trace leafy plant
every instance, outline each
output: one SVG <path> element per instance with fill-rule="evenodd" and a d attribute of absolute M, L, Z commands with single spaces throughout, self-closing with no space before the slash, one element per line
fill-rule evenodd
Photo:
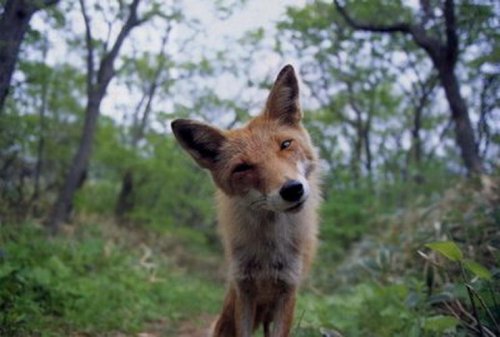
<path fill-rule="evenodd" d="M 496 310 L 496 304 L 488 306 L 486 301 L 474 287 L 471 280 L 467 277 L 465 270 L 468 270 L 473 276 L 484 280 L 486 283 L 481 286 L 488 287 L 489 283 L 492 279 L 492 275 L 489 270 L 480 264 L 470 259 L 465 259 L 461 249 L 452 241 L 440 241 L 426 244 L 425 246 L 437 252 L 449 260 L 458 264 L 460 269 L 461 280 L 466 288 L 469 301 L 474 319 L 473 328 L 477 328 L 477 332 L 482 336 L 494 334 L 500 334 L 500 327 L 497 322 L 498 314 L 493 314 Z M 433 329 L 437 327 L 446 327 L 454 322 L 458 323 L 459 320 L 456 317 L 453 321 L 451 317 L 446 320 L 442 319 L 438 320 L 438 324 L 432 325 Z M 491 298 L 489 303 L 495 303 L 494 294 L 490 294 Z"/>

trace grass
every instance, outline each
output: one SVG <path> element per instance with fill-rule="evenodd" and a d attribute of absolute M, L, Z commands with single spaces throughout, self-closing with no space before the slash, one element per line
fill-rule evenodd
<path fill-rule="evenodd" d="M 0 227 L 0 336 L 138 336 L 142 331 L 156 336 L 178 336 L 178 328 L 186 323 L 207 322 L 219 311 L 224 294 L 224 272 L 220 247 L 214 246 L 205 234 L 190 228 L 159 229 L 118 226 L 107 219 L 80 216 L 80 220 L 56 237 L 48 237 L 43 229 L 34 222 Z M 498 189 L 480 190 L 464 185 L 449 190 L 430 204 L 415 205 L 397 214 L 374 218 L 380 230 L 364 235 L 341 260 L 332 260 L 329 236 L 323 236 L 322 244 L 311 279 L 304 286 L 299 295 L 292 337 L 339 336 L 467 336 L 477 329 L 464 283 L 473 288 L 482 304 L 477 309 L 477 317 L 485 329 L 493 334 L 500 319 L 498 307 L 500 286 L 499 252 L 500 214 Z M 492 274 L 489 280 L 467 272 L 462 276 L 456 266 L 425 247 L 426 243 L 440 240 L 454 241 L 464 252 L 464 256 L 481 264 Z"/>
<path fill-rule="evenodd" d="M 223 293 L 222 285 L 198 277 L 175 265 L 166 255 L 155 252 L 158 247 L 150 247 L 144 242 L 136 246 L 115 241 L 104 235 L 104 230 L 98 226 L 84 226 L 76 230 L 73 234 L 52 238 L 47 237 L 43 229 L 33 224 L 24 224 L 18 227 L 0 227 L 0 245 L 2 254 L 0 269 L 0 336 L 65 336 L 77 332 L 92 335 L 115 333 L 134 334 L 149 328 L 160 322 L 171 329 L 161 332 L 168 336 L 181 321 L 207 313 L 216 313 Z"/>
<path fill-rule="evenodd" d="M 198 234 L 174 231 L 173 238 L 168 231 L 161 236 L 146 232 L 121 228 L 105 220 L 99 225 L 87 225 L 96 219 L 85 219 L 83 224 L 66 229 L 66 233 L 54 238 L 48 237 L 41 226 L 31 223 L 0 228 L 0 246 L 3 252 L 0 267 L 0 306 L 3 310 L 0 316 L 1 336 L 77 336 L 81 334 L 92 336 L 117 336 L 121 334 L 133 336 L 145 331 L 152 331 L 159 336 L 177 336 L 176 329 L 183 321 L 194 321 L 193 318 L 216 314 L 223 298 L 224 284 L 213 267 L 221 261 L 212 261 L 220 255 L 210 251 L 202 240 L 191 239 Z M 365 304 L 365 295 L 374 296 L 372 288 L 358 289 L 334 295 L 316 294 L 306 287 L 300 294 L 296 312 L 296 320 L 293 337 L 308 337 L 321 336 L 320 327 L 330 330 L 350 328 L 348 322 L 354 318 Z"/>

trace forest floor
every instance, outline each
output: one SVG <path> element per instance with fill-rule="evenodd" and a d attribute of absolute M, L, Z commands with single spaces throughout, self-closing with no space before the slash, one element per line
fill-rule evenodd
<path fill-rule="evenodd" d="M 0 226 L 0 308 L 0 336 L 142 337 L 203 337 L 220 309 L 224 292 L 224 269 L 221 248 L 204 234 L 181 227 L 160 232 L 130 224 L 124 225 L 103 217 L 80 215 L 56 237 L 49 237 L 36 221 L 10 226 Z M 428 203 L 421 203 L 398 213 L 380 216 L 373 220 L 378 229 L 368 233 L 349 249 L 341 260 L 335 260 L 328 255 L 330 244 L 323 241 L 311 278 L 303 285 L 298 299 L 293 337 L 339 336 L 338 331 L 347 336 L 457 336 L 465 336 L 475 329 L 463 280 L 455 264 L 440 257 L 424 246 L 428 242 L 454 239 L 463 250 L 465 256 L 484 266 L 484 270 L 476 266 L 467 272 L 467 282 L 481 298 L 488 310 L 477 309 L 486 329 L 494 330 L 495 323 L 487 312 L 500 313 L 496 294 L 500 293 L 500 191 L 498 182 L 490 181 L 490 185 L 480 190 L 461 185 L 449 190 Z"/>
<path fill-rule="evenodd" d="M 213 315 L 202 315 L 194 322 L 191 320 L 187 320 L 181 323 L 177 331 L 177 336 L 182 337 L 208 337 L 208 332 L 211 326 L 215 320 L 217 316 Z"/>

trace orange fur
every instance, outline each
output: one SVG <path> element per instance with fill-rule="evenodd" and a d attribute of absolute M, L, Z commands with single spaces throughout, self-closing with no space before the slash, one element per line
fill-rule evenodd
<path fill-rule="evenodd" d="M 265 337 L 288 337 L 292 325 L 296 294 L 299 284 L 310 268 L 316 248 L 317 238 L 317 211 L 320 201 L 317 155 L 307 132 L 301 124 L 302 115 L 298 98 L 298 82 L 292 67 L 287 65 L 280 73 L 272 89 L 262 114 L 252 120 L 242 128 L 225 131 L 197 122 L 188 120 L 178 120 L 171 123 L 174 133 L 180 143 L 201 166 L 209 170 L 217 187 L 217 205 L 220 235 L 223 241 L 228 268 L 228 290 L 221 313 L 213 329 L 213 337 L 250 337 L 253 331 L 263 324 Z"/>

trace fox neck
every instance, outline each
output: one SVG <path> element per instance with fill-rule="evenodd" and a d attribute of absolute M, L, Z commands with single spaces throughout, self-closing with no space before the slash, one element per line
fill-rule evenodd
<path fill-rule="evenodd" d="M 316 210 L 319 198 L 316 197 L 316 192 L 312 194 L 305 203 L 302 210 L 296 213 L 273 212 L 268 210 L 249 207 L 236 198 L 227 195 L 220 191 L 216 193 L 218 204 L 218 208 L 219 232 L 222 237 L 225 248 L 228 249 L 236 243 L 244 241 L 248 241 L 248 238 L 252 238 L 258 241 L 263 237 L 270 236 L 291 237 L 297 237 L 310 236 L 316 234 Z"/>
<path fill-rule="evenodd" d="M 299 252 L 299 242 L 305 227 L 302 211 L 297 213 L 274 212 L 263 209 L 250 208 L 237 199 L 219 192 L 217 196 L 219 203 L 218 213 L 219 217 L 219 231 L 224 243 L 225 251 L 229 265 L 230 278 L 234 280 L 241 280 L 249 278 L 266 279 L 279 279 L 290 285 L 295 285 L 299 283 L 302 269 L 302 263 Z M 279 270 L 274 267 L 279 264 Z M 252 270 L 252 266 L 257 268 Z"/>

